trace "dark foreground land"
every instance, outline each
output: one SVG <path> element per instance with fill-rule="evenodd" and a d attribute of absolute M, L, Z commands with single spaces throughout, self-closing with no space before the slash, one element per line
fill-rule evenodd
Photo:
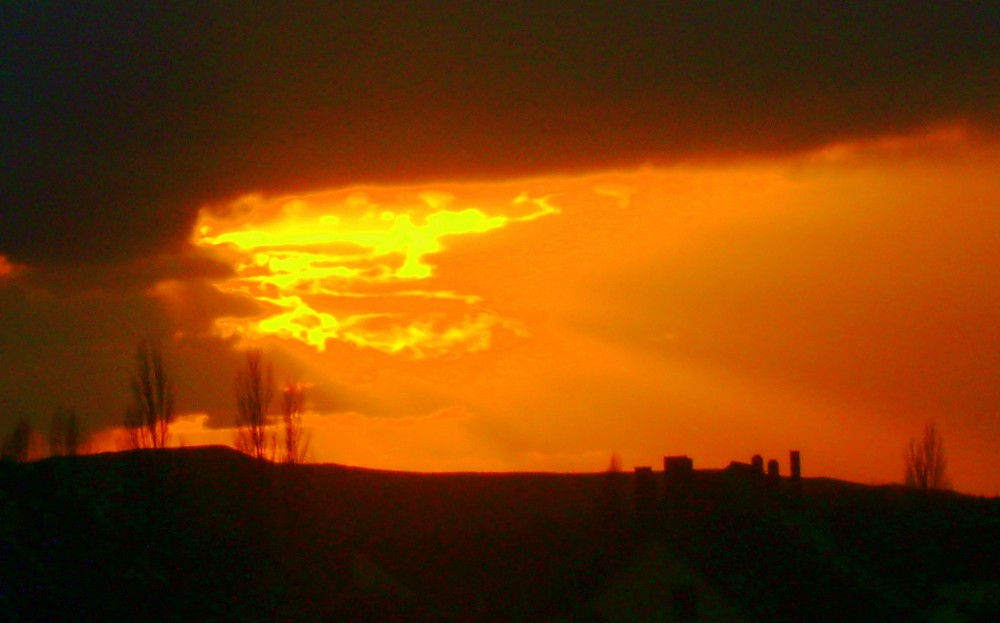
<path fill-rule="evenodd" d="M 799 495 L 784 480 L 774 486 L 736 470 L 696 471 L 683 489 L 674 489 L 657 474 L 655 502 L 635 505 L 633 475 L 470 474 L 422 475 L 315 465 L 290 466 L 261 463 L 226 448 L 197 448 L 54 458 L 27 464 L 0 463 L 0 621 L 998 621 L 1000 612 L 1000 501 L 944 493 L 927 495 L 894 487 L 873 487 L 822 479 L 805 479 Z"/>

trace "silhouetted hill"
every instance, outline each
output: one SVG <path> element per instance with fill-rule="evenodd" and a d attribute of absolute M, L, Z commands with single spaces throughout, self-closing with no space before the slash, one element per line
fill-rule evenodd
<path fill-rule="evenodd" d="M 992 620 L 1000 611 L 1000 597 L 981 602 L 948 598 L 942 593 L 952 589 L 982 593 L 1000 590 L 1000 500 L 967 497 L 950 492 L 922 493 L 896 486 L 875 487 L 823 478 L 805 479 L 798 495 L 784 478 L 772 488 L 764 478 L 726 471 L 694 473 L 689 487 L 675 496 L 665 496 L 654 531 L 740 608 L 750 621 L 848 621 L 917 620 Z"/>
<path fill-rule="evenodd" d="M 636 517 L 631 474 L 411 474 L 322 465 L 277 465 L 259 462 L 225 447 L 209 447 L 54 458 L 27 464 L 0 463 L 0 620 L 22 621 L 275 621 L 584 620 L 595 615 L 595 597 L 627 582 L 629 570 L 654 540 L 685 564 L 747 620 L 922 620 L 946 611 L 956 620 L 988 620 L 1000 607 L 982 593 L 1000 585 L 1000 501 L 949 494 L 927 496 L 893 487 L 873 487 L 822 479 L 805 479 L 801 497 L 725 471 L 698 471 L 685 495 L 665 495 L 652 517 Z"/>

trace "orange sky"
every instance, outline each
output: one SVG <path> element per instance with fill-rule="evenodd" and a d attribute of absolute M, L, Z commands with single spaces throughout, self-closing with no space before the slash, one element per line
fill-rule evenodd
<path fill-rule="evenodd" d="M 664 454 L 690 454 L 700 467 L 716 467 L 760 453 L 787 466 L 787 450 L 801 449 L 805 473 L 879 484 L 901 479 L 903 445 L 931 419 L 945 436 L 953 482 L 958 490 L 992 495 L 1000 491 L 998 392 L 1000 242 L 1000 148 L 954 126 L 916 134 L 832 145 L 800 156 L 496 182 L 348 188 L 288 196 L 251 196 L 203 209 L 191 237 L 199 252 L 228 262 L 236 272 L 224 278 L 161 281 L 146 292 L 167 309 L 176 333 L 167 353 L 184 368 L 201 356 L 207 339 L 232 350 L 261 345 L 278 373 L 310 384 L 306 423 L 312 434 L 312 460 L 412 470 L 601 470 L 618 451 L 625 467 L 659 463 Z M 183 417 L 174 429 L 177 443 L 231 442 L 231 373 L 208 376 L 223 396 L 217 408 Z"/>
<path fill-rule="evenodd" d="M 177 388 L 176 443 L 230 442 L 235 414 L 233 378 L 247 347 L 263 347 L 280 383 L 291 376 L 306 384 L 314 459 L 378 467 L 429 470 L 603 470 L 617 451 L 626 469 L 684 452 L 705 468 L 760 454 L 786 462 L 788 449 L 802 451 L 804 473 L 880 483 L 901 479 L 903 446 L 933 420 L 944 437 L 958 490 L 1000 495 L 1000 295 L 1000 141 L 1000 101 L 996 3 L 702 3 L 436 2 L 424 5 L 343 0 L 333 3 L 198 3 L 166 9 L 157 3 L 16 3 L 0 22 L 4 50 L 0 199 L 0 440 L 23 418 L 34 427 L 40 454 L 55 409 L 75 409 L 94 449 L 117 448 L 137 343 L 160 341 Z"/>

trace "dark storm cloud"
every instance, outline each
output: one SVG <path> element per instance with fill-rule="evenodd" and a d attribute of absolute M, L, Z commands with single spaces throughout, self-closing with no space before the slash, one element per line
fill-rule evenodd
<path fill-rule="evenodd" d="M 497 176 L 631 165 L 703 154 L 767 153 L 805 148 L 828 140 L 910 128 L 937 121 L 958 119 L 994 129 L 997 115 L 998 54 L 995 33 L 1000 10 L 995 2 L 629 3 L 379 3 L 370 1 L 305 7 L 295 3 L 13 3 L 3 7 L 1 184 L 0 253 L 29 264 L 119 260 L 173 252 L 184 246 L 199 205 L 249 191 L 284 192 L 366 181 Z"/>
<path fill-rule="evenodd" d="M 0 283 L 0 414 L 0 432 L 5 434 L 16 417 L 28 415 L 36 428 L 43 430 L 52 411 L 59 404 L 78 409 L 88 433 L 119 421 L 128 397 L 129 368 L 136 344 L 142 337 L 165 338 L 171 331 L 168 321 L 155 303 L 139 293 L 109 295 L 102 292 L 83 297 L 55 297 L 49 293 L 14 283 Z"/>
<path fill-rule="evenodd" d="M 0 435 L 6 434 L 17 417 L 28 416 L 36 429 L 44 430 L 53 409 L 60 404 L 77 409 L 87 434 L 119 424 L 129 397 L 129 384 L 136 346 L 142 339 L 151 339 L 163 347 L 177 391 L 177 412 L 199 411 L 227 424 L 231 421 L 232 404 L 231 383 L 240 358 L 232 348 L 232 341 L 209 336 L 211 319 L 220 315 L 242 317 L 262 313 L 259 304 L 242 296 L 223 294 L 200 279 L 187 275 L 186 280 L 160 283 L 151 296 L 127 283 L 121 287 L 99 286 L 84 288 L 78 284 L 62 291 L 63 282 L 36 287 L 44 279 L 31 274 L 0 282 Z"/>
<path fill-rule="evenodd" d="M 146 255 L 102 264 L 98 266 L 90 264 L 56 264 L 46 263 L 32 267 L 16 275 L 16 281 L 29 287 L 34 286 L 65 295 L 93 294 L 97 292 L 125 295 L 133 291 L 144 291 L 162 281 L 216 280 L 232 276 L 232 267 L 199 250 L 183 249 L 175 252 Z"/>

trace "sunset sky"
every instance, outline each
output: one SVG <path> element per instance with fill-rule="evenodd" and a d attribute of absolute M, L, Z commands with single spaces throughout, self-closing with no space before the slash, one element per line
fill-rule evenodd
<path fill-rule="evenodd" d="M 1000 495 L 1000 52 L 998 3 L 814 2 L 800 4 L 636 2 L 383 3 L 368 1 L 329 4 L 192 2 L 160 7 L 121 3 L 16 3 L 2 8 L 0 183 L 0 435 L 24 415 L 43 433 L 57 404 L 77 410 L 96 450 L 116 449 L 136 344 L 146 336 L 161 341 L 177 390 L 176 443 L 232 443 L 234 375 L 246 347 L 262 347 L 278 377 L 305 383 L 313 460 L 395 469 L 598 471 L 618 452 L 624 466 L 658 465 L 665 454 L 689 454 L 697 467 L 721 467 L 757 453 L 786 462 L 789 448 L 802 451 L 803 472 L 876 484 L 901 480 L 903 446 L 931 420 L 943 434 L 955 488 L 975 494 Z"/>

